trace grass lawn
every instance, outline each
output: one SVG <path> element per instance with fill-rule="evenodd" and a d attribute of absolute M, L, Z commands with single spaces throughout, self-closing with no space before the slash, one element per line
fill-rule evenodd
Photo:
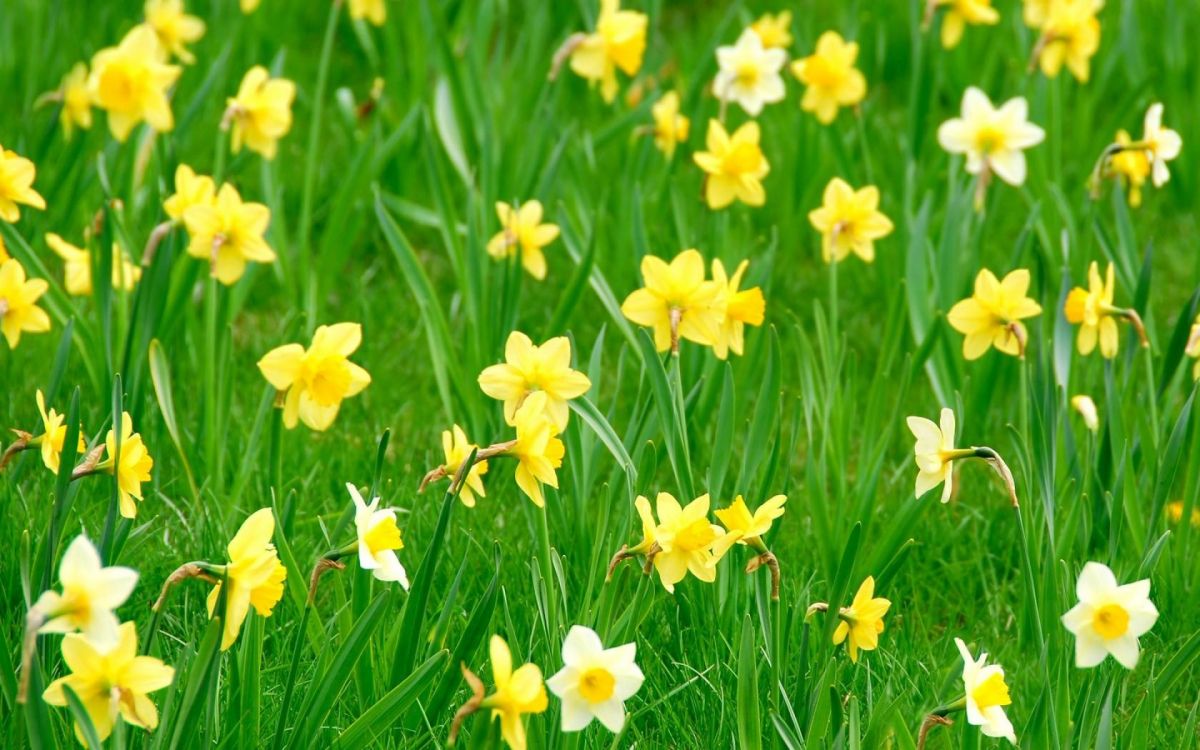
<path fill-rule="evenodd" d="M 515 747 L 520 725 L 530 748 L 997 748 L 995 712 L 1007 713 L 1020 748 L 1190 748 L 1200 730 L 1200 410 L 1194 406 L 1200 279 L 1197 237 L 1200 17 L 1186 0 L 1106 0 L 1086 83 L 1065 67 L 1052 78 L 1029 60 L 1061 43 L 1024 22 L 1020 0 L 994 0 L 997 22 L 968 25 L 952 50 L 941 43 L 958 10 L 939 6 L 926 30 L 924 1 L 624 0 L 647 19 L 641 64 L 617 72 L 613 101 L 581 77 L 601 9 L 591 0 L 387 0 L 383 25 L 351 17 L 359 2 L 264 0 L 249 14 L 234 0 L 186 0 L 206 27 L 185 61 L 112 49 L 144 19 L 143 3 L 0 0 L 0 240 L 27 276 L 49 284 L 37 302 L 51 324 L 0 346 L 0 425 L 15 445 L 0 473 L 0 747 L 155 748 L 445 747 L 462 705 L 459 747 Z M 517 704 L 513 683 L 473 714 L 466 668 L 496 693 L 494 635 L 548 679 L 564 668 L 564 640 L 575 625 L 594 629 L 606 647 L 633 643 L 644 684 L 625 701 L 622 727 L 563 731 L 563 710 L 587 685 L 495 722 L 490 709 Z M 138 585 L 115 609 L 144 653 L 175 669 L 149 692 L 154 716 L 83 620 L 28 639 L 27 626 L 103 605 L 99 564 L 59 565 L 78 535 L 91 539 L 103 565 L 135 568 Z M 782 98 L 755 115 L 713 85 L 722 55 L 763 12 L 791 11 Z M 941 145 L 971 86 L 998 105 L 1020 96 L 1044 137 L 1026 145 L 1021 180 L 996 146 L 983 167 Z M 855 42 L 866 94 L 826 124 L 800 106 L 806 87 L 791 70 L 830 29 Z M 548 378 L 566 363 L 531 368 L 547 396 L 526 396 L 514 414 L 479 386 L 484 369 L 514 359 L 514 330 L 538 344 L 565 336 L 576 388 L 563 406 Z M 974 295 L 980 270 L 1027 270 L 1030 313 L 989 319 L 1009 349 L 967 359 L 955 305 Z M 1088 181 L 1120 129 L 1136 142 L 1117 158 L 1144 158 L 1143 118 L 1155 102 L 1184 145 L 1162 186 L 1147 178 L 1136 208 L 1121 180 Z M 1087 562 L 1107 565 L 1121 584 L 1148 579 L 1157 622 L 1144 600 L 1085 595 L 1087 637 L 1111 650 L 1141 652 L 1136 665 L 1078 666 L 1076 635 L 1063 625 Z M 749 260 L 740 289 L 761 288 L 766 318 L 745 325 L 744 346 L 719 359 L 737 305 L 711 281 L 691 286 L 644 258 L 671 260 L 690 247 L 730 272 Z M 866 216 L 837 215 L 830 242 L 846 256 L 828 263 L 812 218 L 833 179 L 875 188 L 892 231 L 877 232 L 871 263 L 852 244 Z M 711 208 L 716 182 L 699 164 L 715 146 L 709 123 L 758 124 L 759 144 L 717 163 L 758 172 L 766 199 Z M 957 432 L 921 469 L 953 483 L 915 496 L 913 416 L 937 420 L 944 407 L 956 414 Z M 486 496 L 459 497 L 442 438 L 456 424 L 487 457 Z M 237 189 L 244 209 L 226 192 L 170 217 L 179 164 Z M 391 521 L 357 514 L 346 484 L 395 511 L 408 586 L 363 569 L 390 570 Z M 653 105 L 673 90 L 691 129 L 669 156 L 655 146 Z M 495 204 L 543 204 L 545 279 L 519 222 L 502 223 Z M 44 206 L 4 217 L 17 157 L 32 161 Z M 92 127 L 63 129 L 63 78 L 80 62 L 97 80 L 79 90 Z M 788 501 L 769 529 L 745 533 L 722 511 L 741 494 L 752 511 L 778 494 Z M 1001 682 L 965 684 L 958 640 L 1004 669 Z M 37 391 L 60 416 L 58 471 L 47 469 Z M 686 525 L 655 499 L 662 492 L 685 504 L 707 493 L 711 512 Z M 868 576 L 889 606 L 878 628 L 855 594 Z M 670 287 L 657 334 L 631 307 Z M 247 94 L 242 79 L 254 65 L 294 86 Z M 0 317 L 7 337 L 22 309 L 0 273 Z M 1113 270 L 1115 297 L 1087 294 L 1091 263 Z M 138 500 L 121 496 L 132 480 L 142 448 L 154 459 Z M 72 277 L 48 232 L 85 251 Z M 90 669 L 104 679 L 73 682 L 40 698 L 50 681 Z M 81 598 L 35 604 L 82 577 Z M 1072 402 L 1083 394 L 1098 407 L 1094 430 Z M 1085 356 L 1076 343 L 1098 324 L 1102 345 Z M 126 133 L 115 100 L 141 107 Z M 636 497 L 647 496 L 656 520 L 644 531 Z M 780 597 L 773 596 L 767 549 L 779 565 Z M 600 656 L 601 693 L 617 660 Z M 124 412 L 133 428 L 106 447 Z M 545 479 L 561 440 L 557 487 Z"/>

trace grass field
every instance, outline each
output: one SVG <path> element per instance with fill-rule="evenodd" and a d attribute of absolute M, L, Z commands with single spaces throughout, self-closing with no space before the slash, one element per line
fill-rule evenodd
<path fill-rule="evenodd" d="M 142 3 L 0 0 L 0 146 L 33 163 L 44 211 L 20 199 L 19 219 L 4 216 L 16 162 L 0 161 L 0 239 L 27 276 L 48 282 L 39 302 L 51 325 L 0 347 L 0 427 L 20 430 L 0 476 L 0 746 L 150 748 L 444 747 L 471 692 L 464 666 L 495 694 L 493 635 L 548 679 L 564 667 L 564 638 L 576 624 L 594 629 L 606 647 L 633 643 L 644 682 L 626 702 L 622 730 L 565 731 L 557 687 L 542 701 L 525 671 L 460 724 L 458 747 L 516 746 L 514 720 L 532 748 L 976 748 L 1008 745 L 961 703 L 1007 713 L 1021 748 L 1192 748 L 1200 728 L 1200 410 L 1194 406 L 1200 278 L 1197 242 L 1200 17 L 1186 0 L 1104 2 L 1088 81 L 1030 67 L 1031 55 L 1055 42 L 1024 22 L 1020 0 L 994 0 L 998 22 L 967 25 L 954 49 L 941 43 L 954 9 L 938 6 L 927 30 L 922 0 L 776 2 L 625 0 L 647 19 L 645 52 L 632 75 L 621 69 L 612 103 L 566 63 L 550 77 L 556 52 L 584 57 L 601 8 L 591 0 L 387 0 L 383 25 L 350 16 L 360 3 L 265 0 L 249 14 L 234 0 L 187 0 L 206 30 L 187 46 L 195 62 L 143 57 L 172 118 L 128 129 L 103 96 L 138 98 L 156 121 L 155 95 L 99 85 L 81 99 L 92 127 L 63 129 L 61 81 L 80 61 L 94 71 L 144 17 Z M 761 288 L 766 320 L 746 326 L 744 352 L 717 358 L 708 323 L 733 320 L 724 297 L 673 301 L 676 352 L 665 307 L 658 336 L 621 305 L 647 285 L 645 256 L 671 260 L 688 247 L 732 270 L 749 260 L 740 288 Z M 1086 562 L 1106 564 L 1121 584 L 1148 579 L 1154 608 L 1136 665 L 1077 666 L 1076 635 L 1063 624 Z M 83 619 L 27 639 L 26 628 L 98 603 L 97 565 L 59 566 L 78 534 L 91 539 L 104 565 L 135 568 L 139 582 L 115 614 L 136 628 L 139 651 L 175 669 L 151 689 L 156 721 L 102 654 Z M 1045 138 L 1025 150 L 1028 176 L 1008 185 L 1003 166 L 975 176 L 938 138 L 973 86 L 998 105 L 1021 96 Z M 514 417 L 480 387 L 480 373 L 504 360 L 513 330 L 539 344 L 564 335 L 577 373 L 567 424 L 531 395 Z M 783 98 L 753 117 L 713 86 L 719 54 L 764 13 L 791 10 Z M 999 277 L 1026 268 L 1039 313 L 1023 319 L 1023 358 L 993 350 L 969 360 L 953 310 L 986 267 Z M 811 218 L 832 179 L 878 188 L 878 209 L 892 222 L 867 263 L 855 252 L 830 264 Z M 714 180 L 701 169 L 711 120 L 761 128 L 764 204 L 710 208 Z M 800 106 L 806 87 L 790 69 L 830 29 L 855 42 L 866 95 L 826 124 Z M 1146 180 L 1136 208 L 1119 179 L 1088 180 L 1120 129 L 1137 141 L 1154 102 L 1184 145 L 1162 186 Z M 687 529 L 662 516 L 645 531 L 634 498 L 667 492 L 684 505 L 707 492 L 713 511 L 786 494 L 782 515 L 715 559 L 735 521 L 711 513 Z M 408 586 L 362 569 L 359 523 L 346 483 L 395 510 Z M 916 498 L 912 415 L 936 420 L 944 407 L 956 413 L 958 454 L 933 453 L 933 475 L 954 456 L 949 503 L 937 488 Z M 545 279 L 526 272 L 532 249 L 486 250 L 503 226 L 494 205 L 537 202 L 560 233 L 544 246 Z M 1118 335 L 1115 356 L 1078 352 L 1076 322 L 1092 261 L 1115 272 L 1115 299 L 1086 302 Z M 457 424 L 478 448 L 496 445 L 472 508 L 456 497 L 441 434 Z M 171 220 L 179 164 L 233 186 L 255 208 L 231 213 L 207 197 Z M 655 147 L 653 104 L 674 90 L 691 129 L 670 157 Z M 257 122 L 238 88 L 255 65 L 286 84 L 257 100 L 292 113 Z M 965 686 L 957 638 L 1004 669 L 1002 683 Z M 46 233 L 88 251 L 89 289 L 80 294 Z M 37 391 L 60 416 L 58 472 L 45 463 Z M 361 323 L 361 345 L 346 328 L 301 365 L 287 343 L 308 347 L 320 325 Z M 1136 633 L 1145 602 L 1085 625 L 1117 638 Z M 879 633 L 854 596 L 867 577 L 889 605 Z M 154 459 L 138 501 L 123 496 L 113 472 L 131 482 L 140 447 Z M 520 473 L 554 456 L 554 439 L 564 447 L 556 488 Z M 69 605 L 38 598 L 74 578 L 94 581 Z M 86 667 L 105 675 L 66 691 L 46 685 Z M 0 322 L 23 314 L 0 273 Z M 694 568 L 670 592 L 663 583 L 691 550 Z M 397 546 L 385 519 L 366 555 Z M 1090 430 L 1072 397 L 1092 398 L 1099 422 Z M 248 517 L 260 544 L 229 545 Z M 861 651 L 834 644 L 840 622 Z M 134 428 L 105 445 L 124 412 Z M 779 568 L 779 598 L 772 591 L 768 548 Z M 834 230 L 834 246 L 855 228 L 848 218 Z M 607 568 L 623 545 L 641 554 Z M 180 578 L 152 609 L 174 570 Z"/>

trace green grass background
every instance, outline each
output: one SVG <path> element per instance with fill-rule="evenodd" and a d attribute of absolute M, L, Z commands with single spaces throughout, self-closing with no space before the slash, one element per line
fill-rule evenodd
<path fill-rule="evenodd" d="M 1108 0 L 1091 82 L 1026 74 L 1033 39 L 1013 0 L 998 0 L 1000 25 L 970 28 L 956 51 L 921 32 L 919 2 L 636 2 L 651 17 L 641 103 L 606 105 L 570 72 L 548 83 L 549 57 L 568 33 L 589 26 L 597 10 L 588 2 L 392 1 L 385 29 L 353 25 L 343 11 L 329 28 L 329 3 L 268 0 L 248 18 L 229 0 L 188 3 L 210 25 L 173 96 L 177 130 L 150 142 L 113 143 L 102 124 L 64 143 L 53 106 L 33 106 L 76 62 L 117 41 L 140 17 L 139 3 L 0 0 L 0 143 L 36 161 L 47 212 L 27 211 L 5 239 L 30 272 L 62 282 L 60 266 L 40 238 L 49 230 L 75 241 L 107 198 L 121 200 L 107 226 L 136 256 L 156 223 L 177 162 L 212 171 L 224 102 L 253 63 L 297 81 L 296 124 L 271 164 L 249 154 L 228 158 L 225 177 L 274 211 L 270 239 L 281 262 L 254 270 L 224 299 L 216 399 L 204 397 L 204 305 L 194 286 L 202 273 L 174 234 L 134 296 L 47 297 L 56 328 L 0 355 L 0 423 L 28 429 L 37 424 L 34 389 L 48 389 L 63 412 L 75 387 L 88 438 L 104 438 L 115 380 L 157 463 L 136 523 L 124 527 L 117 561 L 140 569 L 143 582 L 120 614 L 145 628 L 160 582 L 187 559 L 217 560 L 246 513 L 271 504 L 270 393 L 253 364 L 266 351 L 332 321 L 363 322 L 364 344 L 355 357 L 376 379 L 324 435 L 301 429 L 282 436 L 280 516 L 291 589 L 270 620 L 252 618 L 181 733 L 178 694 L 153 741 L 130 729 L 127 747 L 268 747 L 273 740 L 295 644 L 302 643 L 288 742 L 327 748 L 406 674 L 391 669 L 398 651 L 419 664 L 464 640 L 466 662 L 487 678 L 485 634 L 504 633 L 516 656 L 556 672 L 562 633 L 574 622 L 594 625 L 612 643 L 636 638 L 646 682 L 619 739 L 594 726 L 577 738 L 557 733 L 557 702 L 530 723 L 531 747 L 912 747 L 922 715 L 960 691 L 955 635 L 992 654 L 1008 671 L 1016 729 L 1024 747 L 1186 747 L 1196 737 L 1196 530 L 1166 524 L 1161 507 L 1176 499 L 1194 507 L 1200 482 L 1200 442 L 1180 336 L 1195 314 L 1200 265 L 1196 244 L 1197 16 L 1184 1 Z M 602 586 L 607 556 L 639 534 L 630 492 L 685 494 L 669 449 L 683 446 L 653 389 L 656 367 L 612 306 L 638 285 L 638 258 L 692 247 L 731 263 L 750 258 L 750 281 L 765 288 L 768 325 L 749 334 L 746 355 L 725 365 L 691 346 L 681 358 L 690 474 L 722 507 L 741 492 L 755 505 L 778 491 L 791 499 L 769 542 L 784 566 L 782 603 L 771 607 L 764 574 L 747 579 L 737 550 L 711 587 L 689 579 L 672 598 L 630 564 Z M 441 461 L 439 432 L 457 421 L 481 444 L 508 437 L 499 412 L 473 385 L 515 327 L 537 339 L 565 333 L 596 386 L 590 395 L 622 441 L 637 472 L 625 472 L 577 415 L 569 426 L 561 492 L 549 496 L 554 581 L 545 582 L 537 514 L 496 461 L 478 508 L 453 507 L 444 540 L 434 533 L 443 505 L 438 488 L 415 494 L 422 473 Z M 706 89 L 715 71 L 714 53 L 763 10 L 793 10 L 794 57 L 807 53 L 827 28 L 859 41 L 869 92 L 858 117 L 846 111 L 828 128 L 798 110 L 799 84 L 760 118 L 770 171 L 765 208 L 709 212 L 691 156 L 718 107 Z M 308 637 L 297 639 L 302 591 L 313 558 L 347 541 L 345 481 L 371 484 L 382 433 L 391 430 L 379 477 L 384 502 L 401 508 L 409 576 L 432 546 L 441 554 L 415 639 L 405 597 L 351 571 L 326 578 Z M 1088 559 L 1110 563 L 1122 581 L 1150 575 L 1161 616 L 1132 675 L 1112 664 L 1080 672 L 1058 616 L 1074 603 L 1074 576 Z M 972 182 L 934 137 L 972 84 L 999 101 L 1022 94 L 1048 139 L 1032 151 L 1025 187 L 992 186 L 984 214 L 971 212 Z M 0 484 L 0 590 L 5 657 L 16 664 L 24 611 L 38 591 L 56 484 L 31 452 L 6 471 Z M 981 268 L 1031 267 L 1044 314 L 1033 321 L 1026 363 L 993 354 L 969 364 L 943 317 Z M 992 445 L 1012 465 L 1023 504 L 1019 520 L 987 469 L 965 465 L 954 504 L 914 500 L 908 414 L 934 415 L 942 404 L 957 408 L 963 444 Z M 1096 157 L 1121 126 L 1135 133 L 1154 100 L 1185 142 L 1169 184 L 1132 213 L 1111 185 L 1092 203 L 1083 185 Z M 1151 328 L 1152 361 L 1124 328 L 1121 355 L 1110 364 L 1076 356 L 1060 303 L 1092 259 L 1117 263 L 1119 304 L 1136 305 Z M 878 185 L 897 231 L 879 244 L 876 263 L 825 267 L 807 217 L 831 177 Z M 432 663 L 404 706 L 369 721 L 374 746 L 415 748 L 439 745 L 464 691 L 450 655 Z M 493 202 L 540 198 L 564 236 L 548 249 L 549 281 L 540 285 L 487 258 L 482 246 L 496 229 Z M 853 665 L 828 643 L 829 620 L 801 623 L 809 602 L 843 603 L 867 574 L 893 603 L 879 649 Z M 164 612 L 155 649 L 190 682 L 205 626 L 201 584 L 180 587 Z M 656 87 L 680 89 L 693 136 L 669 164 L 634 129 L 648 122 Z M 25 747 L 40 719 L 51 742 L 71 746 L 68 712 L 18 712 L 9 665 L 1 663 L 4 746 Z M 77 482 L 61 535 L 102 535 L 111 484 Z M 147 351 L 153 337 L 169 369 L 181 450 L 175 448 L 150 376 Z M 1102 431 L 1092 438 L 1065 403 L 1073 393 L 1090 393 L 1101 407 Z M 336 687 L 318 727 L 297 727 L 297 707 L 322 684 Z M 991 746 L 962 721 L 932 737 L 930 748 Z M 335 659 L 359 621 L 373 625 L 353 665 Z M 380 106 L 365 119 L 354 113 L 378 76 L 386 82 Z M 328 83 L 318 98 L 320 52 L 331 28 Z M 42 639 L 43 669 L 61 671 L 54 639 Z M 468 747 L 494 740 L 479 721 L 466 727 Z M 76 320 L 65 358 L 58 347 L 67 319 Z M 181 451 L 199 488 L 190 489 Z"/>

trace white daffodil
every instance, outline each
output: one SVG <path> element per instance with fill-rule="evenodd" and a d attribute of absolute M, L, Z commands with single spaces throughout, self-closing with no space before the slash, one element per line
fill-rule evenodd
<path fill-rule="evenodd" d="M 938 141 L 947 152 L 966 154 L 966 170 L 972 174 L 994 174 L 1009 184 L 1016 186 L 1023 184 L 1026 176 L 1026 161 L 1023 151 L 1041 142 L 1045 135 L 1044 130 L 1028 121 L 1028 105 L 1023 97 L 1012 98 L 997 109 L 982 90 L 971 86 L 965 93 L 962 104 L 961 117 L 947 120 L 938 128 Z"/>
<path fill-rule="evenodd" d="M 1180 152 L 1182 145 L 1181 136 L 1175 131 L 1162 126 L 1163 103 L 1153 103 L 1145 115 L 1143 139 L 1152 165 L 1152 180 L 1155 187 L 1160 187 L 1168 181 L 1170 175 L 1166 162 L 1175 158 Z"/>
<path fill-rule="evenodd" d="M 987 652 L 983 652 L 977 661 L 961 638 L 955 638 L 955 642 L 964 662 L 962 677 L 964 681 L 966 710 L 969 724 L 979 726 L 984 736 L 1008 739 L 1013 745 L 1017 743 L 1014 729 L 1003 708 L 1012 703 L 1008 686 L 1005 682 L 1003 668 L 995 664 L 987 665 Z"/>
<path fill-rule="evenodd" d="M 786 61 L 786 51 L 778 48 L 764 48 L 761 38 L 754 30 L 747 28 L 741 35 L 734 46 L 718 47 L 716 51 L 719 69 L 714 82 L 714 92 L 717 98 L 725 102 L 732 101 L 738 103 L 750 116 L 758 116 L 765 104 L 777 102 L 784 98 L 785 90 L 781 70 Z"/>
<path fill-rule="evenodd" d="M 580 731 L 596 719 L 614 734 L 622 730 L 626 717 L 624 703 L 639 690 L 645 678 L 635 662 L 636 642 L 605 649 L 597 633 L 589 628 L 577 625 L 571 628 L 564 641 L 562 651 L 564 667 L 545 682 L 562 703 L 562 731 L 567 732 Z"/>
<path fill-rule="evenodd" d="M 1076 395 L 1070 399 L 1071 405 L 1080 415 L 1088 429 L 1093 432 L 1099 431 L 1099 419 L 1097 406 L 1092 398 L 1086 395 Z"/>
<path fill-rule="evenodd" d="M 396 522 L 396 511 L 391 508 L 378 509 L 380 498 L 376 497 L 368 505 L 353 484 L 346 484 L 355 506 L 355 519 L 359 563 L 363 569 L 371 571 L 375 578 L 382 581 L 398 581 L 406 591 L 409 586 L 407 574 L 396 554 L 396 550 L 403 548 L 401 534 Z"/>
<path fill-rule="evenodd" d="M 1112 570 L 1102 563 L 1088 562 L 1081 571 L 1075 588 L 1080 602 L 1061 617 L 1062 623 L 1076 636 L 1076 666 L 1082 668 L 1096 667 L 1110 654 L 1127 669 L 1134 669 L 1139 659 L 1139 637 L 1151 629 L 1158 617 L 1158 611 L 1149 598 L 1150 580 L 1146 579 L 1119 586 Z"/>
<path fill-rule="evenodd" d="M 32 610 L 44 620 L 37 630 L 41 633 L 68 633 L 78 631 L 97 649 L 105 650 L 117 644 L 119 620 L 113 611 L 126 601 L 137 583 L 138 573 L 131 568 L 119 566 L 104 567 L 96 549 L 84 535 L 75 538 L 68 547 L 60 563 L 59 572 L 62 594 L 52 590 L 41 593 Z"/>
<path fill-rule="evenodd" d="M 954 411 L 948 408 L 943 408 L 940 417 L 940 426 L 929 419 L 912 416 L 907 418 L 908 427 L 916 439 L 914 451 L 916 463 L 919 469 L 915 487 L 915 494 L 918 499 L 939 484 L 944 483 L 941 502 L 948 503 L 953 490 L 953 458 L 957 457 L 954 444 L 956 426 Z"/>

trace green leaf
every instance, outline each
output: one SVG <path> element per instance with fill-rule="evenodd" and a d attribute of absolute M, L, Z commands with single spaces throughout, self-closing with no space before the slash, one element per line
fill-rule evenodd
<path fill-rule="evenodd" d="M 737 724 L 740 750 L 761 750 L 762 742 L 757 673 L 757 658 L 755 639 L 755 628 L 748 613 L 743 620 L 738 666 L 737 689 Z"/>
<path fill-rule="evenodd" d="M 402 681 L 386 693 L 339 735 L 333 747 L 353 748 L 370 746 L 383 732 L 394 723 L 397 717 L 402 716 L 423 690 L 445 666 L 448 659 L 448 651 L 440 650 L 419 666 Z"/>

